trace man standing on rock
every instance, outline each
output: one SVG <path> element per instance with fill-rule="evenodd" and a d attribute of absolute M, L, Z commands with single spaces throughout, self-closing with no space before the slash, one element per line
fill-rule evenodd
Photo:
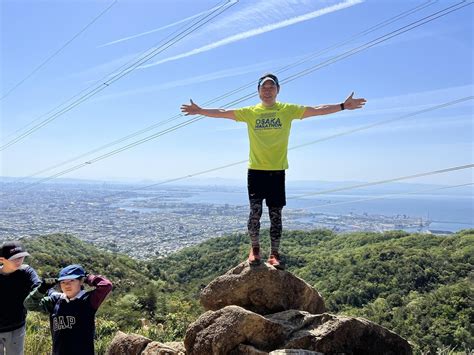
<path fill-rule="evenodd" d="M 315 107 L 276 102 L 280 87 L 278 79 L 275 75 L 268 73 L 259 78 L 257 87 L 261 103 L 254 106 L 228 110 L 224 109 L 201 108 L 191 100 L 189 105 L 181 105 L 181 111 L 188 115 L 194 115 L 198 114 L 216 118 L 224 118 L 247 123 L 250 146 L 248 178 L 248 193 L 250 205 L 250 213 L 248 221 L 248 231 L 251 241 L 251 246 L 248 259 L 249 263 L 255 265 L 261 262 L 259 237 L 260 225 L 264 198 L 268 207 L 271 224 L 270 230 L 271 246 L 271 252 L 267 262 L 274 267 L 281 268 L 279 249 L 282 230 L 282 208 L 286 205 L 285 184 L 285 171 L 288 167 L 287 154 L 289 137 L 292 120 L 335 113 L 345 109 L 352 110 L 362 108 L 366 102 L 364 98 L 357 99 L 353 98 L 353 92 L 343 103 L 322 105 Z"/>

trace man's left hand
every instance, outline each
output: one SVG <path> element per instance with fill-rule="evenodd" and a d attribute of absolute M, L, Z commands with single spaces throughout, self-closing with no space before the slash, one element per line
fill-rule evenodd
<path fill-rule="evenodd" d="M 344 105 L 344 109 L 351 110 L 362 108 L 363 108 L 366 102 L 366 99 L 362 98 L 353 98 L 354 92 L 352 92 L 350 96 L 345 100 Z"/>

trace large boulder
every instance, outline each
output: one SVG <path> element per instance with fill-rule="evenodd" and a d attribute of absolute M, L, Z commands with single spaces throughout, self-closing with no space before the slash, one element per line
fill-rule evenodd
<path fill-rule="evenodd" d="M 145 337 L 139 335 L 133 334 L 128 334 L 118 331 L 109 346 L 107 350 L 107 355 L 122 355 L 126 354 L 129 355 L 139 355 L 146 348 L 148 344 L 152 342 L 151 340 Z"/>
<path fill-rule="evenodd" d="M 240 345 L 229 353 L 229 355 L 266 355 L 270 354 L 268 352 L 259 350 L 254 347 L 250 345 L 242 344 L 240 344 Z"/>
<path fill-rule="evenodd" d="M 197 320 L 188 327 L 184 341 L 187 355 L 228 354 L 237 349 L 240 344 L 246 345 L 250 345 L 261 351 L 270 351 L 279 347 L 283 339 L 286 339 L 289 333 L 289 329 L 278 322 L 268 320 L 262 316 L 237 306 L 228 306 L 217 311 L 209 311 L 200 316 Z"/>
<path fill-rule="evenodd" d="M 264 263 L 257 266 L 251 266 L 246 262 L 240 264 L 223 275 L 218 277 L 202 290 L 200 299 L 203 306 L 206 310 L 217 310 L 230 305 L 236 305 L 256 313 L 264 315 L 292 309 L 296 309 L 316 314 L 325 312 L 324 300 L 317 291 L 304 281 L 288 272 L 277 269 Z"/>
<path fill-rule="evenodd" d="M 140 335 L 132 334 L 128 334 L 118 331 L 107 350 L 107 355 L 185 355 L 184 343 L 180 342 L 159 343 Z"/>
<path fill-rule="evenodd" d="M 284 343 L 283 348 L 288 349 L 303 349 L 315 351 L 327 354 L 342 353 L 358 355 L 372 354 L 397 355 L 412 354 L 412 349 L 408 341 L 391 331 L 366 319 L 326 314 L 314 315 L 304 312 L 293 310 L 267 316 L 269 320 L 280 322 L 293 328 L 291 335 Z"/>
<path fill-rule="evenodd" d="M 195 322 L 188 327 L 184 343 L 188 355 L 208 355 L 240 354 L 259 355 L 275 351 L 274 353 L 294 353 L 305 354 L 304 349 L 309 353 L 316 352 L 327 354 L 340 354 L 403 355 L 412 353 L 411 347 L 407 341 L 396 334 L 380 326 L 365 319 L 331 315 L 326 313 L 317 315 L 302 311 L 294 310 L 286 311 L 266 316 L 262 316 L 237 306 L 228 306 L 217 311 L 209 311 L 204 314 Z"/>
<path fill-rule="evenodd" d="M 183 355 L 186 353 L 185 352 L 178 349 L 169 345 L 170 344 L 165 344 L 153 341 L 153 342 L 149 343 L 141 354 L 142 355 Z"/>
<path fill-rule="evenodd" d="M 325 313 L 324 301 L 316 290 L 296 276 L 268 265 L 251 266 L 247 263 L 243 263 L 213 281 L 201 292 L 201 302 L 208 311 L 202 315 L 188 327 L 183 343 L 162 344 L 138 335 L 129 335 L 119 332 L 113 340 L 108 351 L 108 355 L 176 355 L 180 354 L 197 355 L 326 355 L 332 354 L 371 355 L 399 355 L 412 354 L 411 346 L 407 341 L 396 334 L 366 319 L 333 315 Z"/>
<path fill-rule="evenodd" d="M 165 345 L 172 348 L 177 350 L 178 351 L 183 353 L 184 354 L 186 350 L 185 349 L 184 342 L 180 341 L 181 342 L 174 341 L 176 342 L 167 342 L 163 344 Z"/>

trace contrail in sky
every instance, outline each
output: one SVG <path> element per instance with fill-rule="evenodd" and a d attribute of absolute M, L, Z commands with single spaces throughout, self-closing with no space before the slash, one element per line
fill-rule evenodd
<path fill-rule="evenodd" d="M 99 48 L 115 44 L 126 41 L 143 36 L 163 30 L 172 27 L 190 20 L 216 10 L 220 6 L 216 6 L 216 7 L 210 9 L 199 13 L 189 17 L 183 19 L 164 26 L 148 31 L 138 34 L 126 37 L 100 45 L 96 48 Z"/>
<path fill-rule="evenodd" d="M 245 39 L 288 26 L 305 21 L 350 7 L 362 3 L 364 0 L 349 0 L 331 6 L 288 19 L 275 23 L 262 26 L 261 27 L 239 33 L 217 41 L 213 43 L 203 46 L 181 54 L 163 59 L 159 61 L 139 67 L 142 68 L 146 68 L 158 65 L 167 62 L 187 57 L 211 50 L 225 45 Z"/>

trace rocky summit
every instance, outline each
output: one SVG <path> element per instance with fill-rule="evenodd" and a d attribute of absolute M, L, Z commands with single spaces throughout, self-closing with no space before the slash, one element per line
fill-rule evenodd
<path fill-rule="evenodd" d="M 126 354 L 131 355 L 146 354 L 231 355 L 246 354 L 253 355 L 280 354 L 307 355 L 311 354 L 396 355 L 412 354 L 412 347 L 405 339 L 381 326 L 362 318 L 348 317 L 326 313 L 324 301 L 319 292 L 301 279 L 286 271 L 278 270 L 267 264 L 251 266 L 247 263 L 242 263 L 215 279 L 202 290 L 200 299 L 203 306 L 207 311 L 188 327 L 183 343 L 161 344 L 140 336 L 118 333 L 109 348 L 108 355 Z"/>
<path fill-rule="evenodd" d="M 264 263 L 257 266 L 251 266 L 246 262 L 240 264 L 223 275 L 218 277 L 202 290 L 200 299 L 201 303 L 206 310 L 217 310 L 230 305 L 236 305 L 256 313 L 264 315 L 279 312 L 286 310 L 295 309 L 317 314 L 325 312 L 326 308 L 323 299 L 319 293 L 303 280 L 290 273 L 275 268 Z"/>

